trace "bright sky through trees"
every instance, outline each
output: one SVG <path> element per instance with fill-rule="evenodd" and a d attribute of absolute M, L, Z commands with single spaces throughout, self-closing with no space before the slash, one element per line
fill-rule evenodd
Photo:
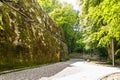
<path fill-rule="evenodd" d="M 79 6 L 77 0 L 58 0 L 61 2 L 66 2 L 73 5 L 73 6 L 75 10 L 79 10 Z"/>

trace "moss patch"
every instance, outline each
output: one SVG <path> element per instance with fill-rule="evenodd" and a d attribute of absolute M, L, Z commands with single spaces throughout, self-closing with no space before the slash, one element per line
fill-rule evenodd
<path fill-rule="evenodd" d="M 14 2 L 14 1 L 9 4 L 10 5 L 16 9 L 16 10 L 13 9 L 4 4 L 0 5 L 0 10 L 1 14 L 0 15 L 2 19 L 0 19 L 1 20 L 1 24 L 0 24 L 4 30 L 0 30 L 0 70 L 12 69 L 16 68 L 29 66 L 34 65 L 44 64 L 46 63 L 57 62 L 61 60 L 59 59 L 63 59 L 63 60 L 67 59 L 67 48 L 65 43 L 60 40 L 64 39 L 63 33 L 60 28 L 52 20 L 45 12 L 43 12 L 41 8 L 37 2 L 31 2 L 27 0 L 21 0 Z M 62 56 L 58 57 L 58 52 L 61 55 Z"/>

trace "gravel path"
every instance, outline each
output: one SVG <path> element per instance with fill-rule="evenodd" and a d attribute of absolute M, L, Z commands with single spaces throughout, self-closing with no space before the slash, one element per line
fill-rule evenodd
<path fill-rule="evenodd" d="M 88 63 L 89 62 L 83 62 L 77 61 L 79 62 L 76 62 L 72 64 L 71 65 L 71 66 L 66 68 L 60 72 L 54 75 L 55 76 L 47 77 L 43 77 L 38 80 L 100 80 L 101 78 L 105 76 L 113 73 L 120 72 L 120 68 L 118 68 L 107 66 L 100 65 Z M 118 79 L 108 79 L 111 80 L 120 80 L 120 78 Z"/>
<path fill-rule="evenodd" d="M 109 75 L 105 77 L 102 79 L 100 80 L 120 80 L 120 73 L 115 73 L 110 75 Z"/>
<path fill-rule="evenodd" d="M 36 68 L 24 70 L 10 73 L 0 75 L 0 80 L 37 80 L 42 77 L 48 77 L 52 76 L 57 73 L 61 71 L 65 68 L 71 66 L 69 65 L 77 61 L 81 61 L 80 60 L 74 59 L 75 60 L 71 60 L 66 62 L 61 62 L 49 65 Z"/>
<path fill-rule="evenodd" d="M 120 72 L 120 68 L 107 67 L 102 65 L 99 65 L 88 63 L 79 59 L 72 59 L 72 60 L 65 62 L 61 62 L 49 65 L 36 68 L 24 70 L 10 73 L 0 75 L 0 80 L 97 80 L 105 76 L 116 72 Z M 116 79 L 119 80 L 120 80 L 120 79 Z"/>
<path fill-rule="evenodd" d="M 4 74 L 0 75 L 0 80 L 36 80 L 42 77 L 49 77 L 59 72 L 65 68 L 69 66 L 70 62 L 69 61 L 67 62 L 63 62 L 52 64 L 47 66 L 43 66 L 38 68 L 29 69 L 15 72 Z"/>

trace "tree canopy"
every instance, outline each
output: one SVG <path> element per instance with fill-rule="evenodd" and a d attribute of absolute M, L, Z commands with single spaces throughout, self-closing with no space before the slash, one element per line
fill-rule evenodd
<path fill-rule="evenodd" d="M 82 3 L 82 7 L 81 20 L 80 22 L 84 29 L 84 32 L 86 32 L 85 37 L 87 43 L 91 44 L 91 43 L 95 44 L 97 41 L 97 46 L 95 47 L 106 47 L 110 45 L 111 44 L 111 40 L 112 38 L 115 39 L 116 43 L 114 44 L 119 45 L 120 41 L 120 27 L 119 22 L 120 16 L 119 12 L 120 13 L 119 7 L 120 9 L 120 1 L 116 0 L 84 0 L 80 3 Z M 116 50 L 116 52 L 118 48 L 119 49 L 117 46 Z"/>
<path fill-rule="evenodd" d="M 99 55 L 110 57 L 111 53 L 111 40 L 114 39 L 115 47 L 115 55 L 119 56 L 120 52 L 119 53 L 120 41 L 120 27 L 119 23 L 120 15 L 120 9 L 119 11 L 120 5 L 120 1 L 116 0 L 78 0 L 80 4 L 81 11 L 79 12 L 75 11 L 73 8 L 73 6 L 67 3 L 62 3 L 57 0 L 49 0 L 41 1 L 43 0 L 38 0 L 40 4 L 43 8 L 49 15 L 63 30 L 66 40 L 66 42 L 68 46 L 69 52 L 77 52 L 84 53 L 82 52 L 88 53 L 86 52 L 92 53 L 96 53 Z"/>
<path fill-rule="evenodd" d="M 78 15 L 77 17 L 78 13 L 78 12 L 74 10 L 72 5 L 69 4 L 64 2 L 65 3 L 62 3 L 56 0 L 48 0 L 46 1 L 38 0 L 40 4 L 43 8 L 49 15 L 62 29 L 65 35 L 67 46 L 68 44 L 68 48 L 69 52 L 72 52 L 74 50 L 75 42 L 76 44 L 74 33 L 74 27 L 77 23 L 78 19 L 77 21 Z"/>

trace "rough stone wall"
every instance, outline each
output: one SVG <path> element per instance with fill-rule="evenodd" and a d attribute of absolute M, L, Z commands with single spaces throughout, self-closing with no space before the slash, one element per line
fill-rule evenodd
<path fill-rule="evenodd" d="M 18 63 L 18 67 L 20 65 L 28 65 L 41 64 L 51 62 L 56 62 L 60 60 L 60 55 L 61 57 L 61 59 L 66 59 L 67 55 L 67 48 L 65 43 L 64 42 L 64 35 L 62 31 L 59 26 L 56 25 L 52 20 L 41 8 L 37 2 L 32 2 L 29 0 L 11 0 L 8 2 L 7 2 L 3 0 L 3 2 L 0 2 L 0 26 L 4 27 L 3 28 L 3 30 L 0 30 L 0 66 L 3 66 L 8 65 L 12 67 L 16 66 Z"/>

